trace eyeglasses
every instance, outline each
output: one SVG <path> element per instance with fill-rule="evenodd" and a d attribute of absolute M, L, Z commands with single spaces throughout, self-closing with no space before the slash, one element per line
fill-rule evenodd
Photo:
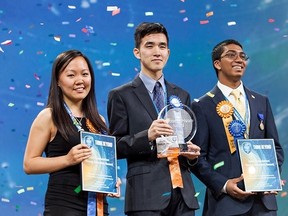
<path fill-rule="evenodd" d="M 247 61 L 249 58 L 247 54 L 243 52 L 239 52 L 232 50 L 228 50 L 230 51 L 226 51 L 228 52 L 219 58 L 221 59 L 225 57 L 230 58 L 228 59 L 234 60 L 239 56 L 243 61 Z"/>

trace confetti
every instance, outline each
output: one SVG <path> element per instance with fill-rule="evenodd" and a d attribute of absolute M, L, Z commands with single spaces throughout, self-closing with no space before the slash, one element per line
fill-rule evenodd
<path fill-rule="evenodd" d="M 134 24 L 133 23 L 129 23 L 128 22 L 127 27 L 133 28 L 134 26 Z"/>
<path fill-rule="evenodd" d="M 22 55 L 24 52 L 24 50 L 20 50 L 22 51 L 19 51 L 19 55 Z"/>
<path fill-rule="evenodd" d="M 3 42 L 2 41 L 1 45 L 11 45 L 12 44 L 12 40 L 7 40 Z"/>
<path fill-rule="evenodd" d="M 19 194 L 21 194 L 25 192 L 26 191 L 22 188 L 23 189 L 20 189 L 16 192 Z"/>
<path fill-rule="evenodd" d="M 68 8 L 73 10 L 76 9 L 76 6 L 72 5 L 68 5 Z"/>
<path fill-rule="evenodd" d="M 37 102 L 37 106 L 43 106 L 46 105 L 42 102 Z"/>
<path fill-rule="evenodd" d="M 214 15 L 214 13 L 215 12 L 211 11 L 207 13 L 206 12 L 206 17 L 209 17 Z"/>
<path fill-rule="evenodd" d="M 282 192 L 281 195 L 281 197 L 286 197 L 287 196 L 287 192 Z"/>
<path fill-rule="evenodd" d="M 224 166 L 224 161 L 222 161 L 214 165 L 213 169 L 214 167 L 214 171 L 215 170 L 222 166 Z"/>
<path fill-rule="evenodd" d="M 74 189 L 74 192 L 78 194 L 79 193 L 81 192 L 81 185 L 80 185 Z"/>
<path fill-rule="evenodd" d="M 1 198 L 1 201 L 4 202 L 9 203 L 10 201 L 10 200 L 5 198 Z"/>
<path fill-rule="evenodd" d="M 72 5 L 68 5 L 68 8 L 71 9 L 76 9 L 76 6 Z"/>
<path fill-rule="evenodd" d="M 153 16 L 153 12 L 145 12 L 145 16 Z"/>
<path fill-rule="evenodd" d="M 80 22 L 82 19 L 83 18 L 79 18 L 74 22 Z"/>
<path fill-rule="evenodd" d="M 69 25 L 71 23 L 68 21 L 62 21 L 62 25 Z"/>
<path fill-rule="evenodd" d="M 34 190 L 34 187 L 27 187 L 26 189 L 27 191 L 31 191 Z"/>
<path fill-rule="evenodd" d="M 194 197 L 198 197 L 200 194 L 200 192 L 197 192 L 194 196 Z"/>
<path fill-rule="evenodd" d="M 4 51 L 0 46 L 0 50 L 3 54 L 4 52 Z"/>
<path fill-rule="evenodd" d="M 30 204 L 36 206 L 38 204 L 36 202 L 32 201 L 30 201 Z"/>
<path fill-rule="evenodd" d="M 118 73 L 112 72 L 111 75 L 114 76 L 118 76 L 116 77 L 120 76 L 120 73 Z"/>
<path fill-rule="evenodd" d="M 118 7 L 116 6 L 107 6 L 107 9 L 105 10 L 109 11 L 113 11 L 118 9 Z"/>
<path fill-rule="evenodd" d="M 120 13 L 120 8 L 118 8 L 112 11 L 112 16 L 114 16 Z"/>
<path fill-rule="evenodd" d="M 235 21 L 231 21 L 227 23 L 228 26 L 232 26 L 237 24 L 236 23 Z"/>
<path fill-rule="evenodd" d="M 102 66 L 110 66 L 110 63 L 108 62 L 104 62 L 103 61 Z"/>
<path fill-rule="evenodd" d="M 54 40 L 58 42 L 62 41 L 61 40 L 61 36 L 54 36 Z"/>
<path fill-rule="evenodd" d="M 36 80 L 40 80 L 40 77 L 35 73 L 34 72 L 34 76 Z"/>
<path fill-rule="evenodd" d="M 182 9 L 184 10 L 180 10 L 179 13 L 186 13 L 186 10 Z"/>
<path fill-rule="evenodd" d="M 9 107 L 13 107 L 15 104 L 10 102 L 8 105 Z"/>
<path fill-rule="evenodd" d="M 189 21 L 188 20 L 188 18 L 186 16 L 184 19 L 183 17 L 183 22 Z"/>
<path fill-rule="evenodd" d="M 201 20 L 200 23 L 202 25 L 208 24 L 209 22 L 209 20 Z"/>
<path fill-rule="evenodd" d="M 275 21 L 275 20 L 271 18 L 269 19 L 268 20 L 269 23 L 274 23 Z"/>
<path fill-rule="evenodd" d="M 71 38 L 76 38 L 76 35 L 74 34 L 69 34 L 68 36 Z"/>
<path fill-rule="evenodd" d="M 27 89 L 31 88 L 31 86 L 27 84 L 26 83 L 25 88 L 27 88 Z"/>

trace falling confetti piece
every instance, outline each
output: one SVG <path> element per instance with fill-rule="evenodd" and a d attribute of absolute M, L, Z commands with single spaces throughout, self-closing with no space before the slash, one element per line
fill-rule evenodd
<path fill-rule="evenodd" d="M 71 38 L 76 38 L 76 34 L 69 34 L 68 36 Z"/>
<path fill-rule="evenodd" d="M 202 25 L 208 24 L 209 22 L 209 20 L 201 20 L 200 23 Z"/>
<path fill-rule="evenodd" d="M 184 19 L 183 17 L 183 22 L 187 22 L 188 20 L 188 18 L 186 16 Z"/>
<path fill-rule="evenodd" d="M 120 13 L 120 8 L 118 8 L 112 11 L 112 16 L 114 16 Z"/>
<path fill-rule="evenodd" d="M 10 201 L 10 200 L 5 198 L 1 198 L 1 201 L 4 202 L 9 203 Z"/>
<path fill-rule="evenodd" d="M 42 102 L 37 102 L 37 106 L 43 106 L 46 105 Z"/>
<path fill-rule="evenodd" d="M 26 191 L 22 188 L 23 189 L 20 189 L 16 192 L 19 194 L 21 194 L 25 192 Z"/>
<path fill-rule="evenodd" d="M 180 10 L 179 13 L 186 13 L 186 10 Z"/>
<path fill-rule="evenodd" d="M 128 22 L 127 27 L 133 28 L 134 26 L 134 24 L 133 23 L 129 23 Z"/>
<path fill-rule="evenodd" d="M 36 202 L 32 201 L 31 200 L 30 204 L 36 206 L 38 204 Z"/>
<path fill-rule="evenodd" d="M 236 25 L 236 22 L 234 21 L 230 21 L 232 22 L 228 22 L 227 25 L 230 26 Z"/>
<path fill-rule="evenodd" d="M 15 90 L 15 87 L 14 86 L 10 86 L 9 89 L 10 90 Z"/>
<path fill-rule="evenodd" d="M 114 76 L 118 76 L 116 77 L 120 76 L 120 73 L 118 73 L 112 72 L 111 75 Z"/>
<path fill-rule="evenodd" d="M 213 169 L 214 167 L 214 171 L 215 170 L 222 166 L 224 166 L 224 161 L 222 161 L 214 165 Z"/>
<path fill-rule="evenodd" d="M 109 11 L 113 11 L 118 9 L 118 7 L 116 6 L 107 6 L 106 10 Z"/>
<path fill-rule="evenodd" d="M 3 54 L 4 52 L 4 51 L 0 46 L 0 50 Z"/>
<path fill-rule="evenodd" d="M 8 45 L 12 44 L 12 40 L 7 40 L 3 42 L 2 41 L 1 45 Z"/>
<path fill-rule="evenodd" d="M 34 72 L 34 76 L 36 80 L 40 80 L 40 77 L 35 73 Z"/>
<path fill-rule="evenodd" d="M 31 86 L 27 84 L 26 83 L 25 88 L 29 88 L 27 89 L 31 88 Z"/>
<path fill-rule="evenodd" d="M 34 190 L 34 187 L 27 187 L 26 189 L 27 191 L 31 191 Z"/>
<path fill-rule="evenodd" d="M 24 52 L 24 50 L 21 50 L 19 53 L 19 55 L 22 55 Z"/>
<path fill-rule="evenodd" d="M 281 197 L 286 197 L 287 196 L 287 192 L 282 192 L 281 195 Z"/>
<path fill-rule="evenodd" d="M 78 194 L 81 190 L 81 185 L 78 186 L 78 187 L 74 189 L 74 192 Z"/>
<path fill-rule="evenodd" d="M 10 107 L 12 107 L 16 104 L 13 103 L 9 103 L 8 106 Z"/>
<path fill-rule="evenodd" d="M 76 6 L 72 5 L 68 5 L 68 8 L 71 9 L 76 9 Z"/>
<path fill-rule="evenodd" d="M 207 13 L 206 12 L 206 17 L 209 17 L 214 15 L 214 13 L 215 12 L 211 11 Z"/>
<path fill-rule="evenodd" d="M 109 62 L 106 62 L 102 63 L 102 66 L 110 66 L 110 63 Z"/>
<path fill-rule="evenodd" d="M 200 192 L 197 192 L 194 196 L 194 197 L 198 197 L 200 194 Z"/>
<path fill-rule="evenodd" d="M 80 22 L 82 19 L 83 18 L 79 18 L 74 22 Z"/>
<path fill-rule="evenodd" d="M 153 12 L 145 12 L 145 16 L 153 16 Z"/>
<path fill-rule="evenodd" d="M 68 21 L 62 21 L 62 25 L 69 25 L 71 23 Z"/>
<path fill-rule="evenodd" d="M 269 23 L 274 23 L 275 21 L 275 20 L 271 18 L 269 19 L 268 20 Z"/>
<path fill-rule="evenodd" d="M 60 42 L 61 41 L 61 37 L 59 36 L 54 36 L 54 40 L 58 42 Z"/>

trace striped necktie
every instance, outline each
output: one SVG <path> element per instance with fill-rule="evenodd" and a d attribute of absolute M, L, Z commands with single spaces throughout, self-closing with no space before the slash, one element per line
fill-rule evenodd
<path fill-rule="evenodd" d="M 155 105 L 157 108 L 158 112 L 160 112 L 164 106 L 164 97 L 162 92 L 163 92 L 161 85 L 162 84 L 158 81 L 157 81 L 154 87 L 153 92 L 153 101 Z"/>

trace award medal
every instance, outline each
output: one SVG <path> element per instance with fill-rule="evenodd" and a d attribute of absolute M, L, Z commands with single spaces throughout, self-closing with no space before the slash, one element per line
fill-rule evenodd
<path fill-rule="evenodd" d="M 234 110 L 233 109 L 233 104 L 232 106 L 231 102 L 225 100 L 220 102 L 219 102 L 216 107 L 216 111 L 218 115 L 222 118 L 228 118 L 232 116 Z"/>
<path fill-rule="evenodd" d="M 264 122 L 263 124 L 264 120 L 264 115 L 259 113 L 257 115 L 260 121 L 259 127 L 261 131 L 262 130 L 263 132 L 264 128 Z"/>
<path fill-rule="evenodd" d="M 242 121 L 238 120 L 234 120 L 229 124 L 228 129 L 230 133 L 233 137 L 243 137 L 244 134 L 246 130 L 246 126 L 245 125 Z"/>
<path fill-rule="evenodd" d="M 180 108 L 183 107 L 181 102 L 180 98 L 174 95 L 173 95 L 172 96 L 171 95 L 169 99 L 169 103 L 172 107 L 176 108 Z"/>

